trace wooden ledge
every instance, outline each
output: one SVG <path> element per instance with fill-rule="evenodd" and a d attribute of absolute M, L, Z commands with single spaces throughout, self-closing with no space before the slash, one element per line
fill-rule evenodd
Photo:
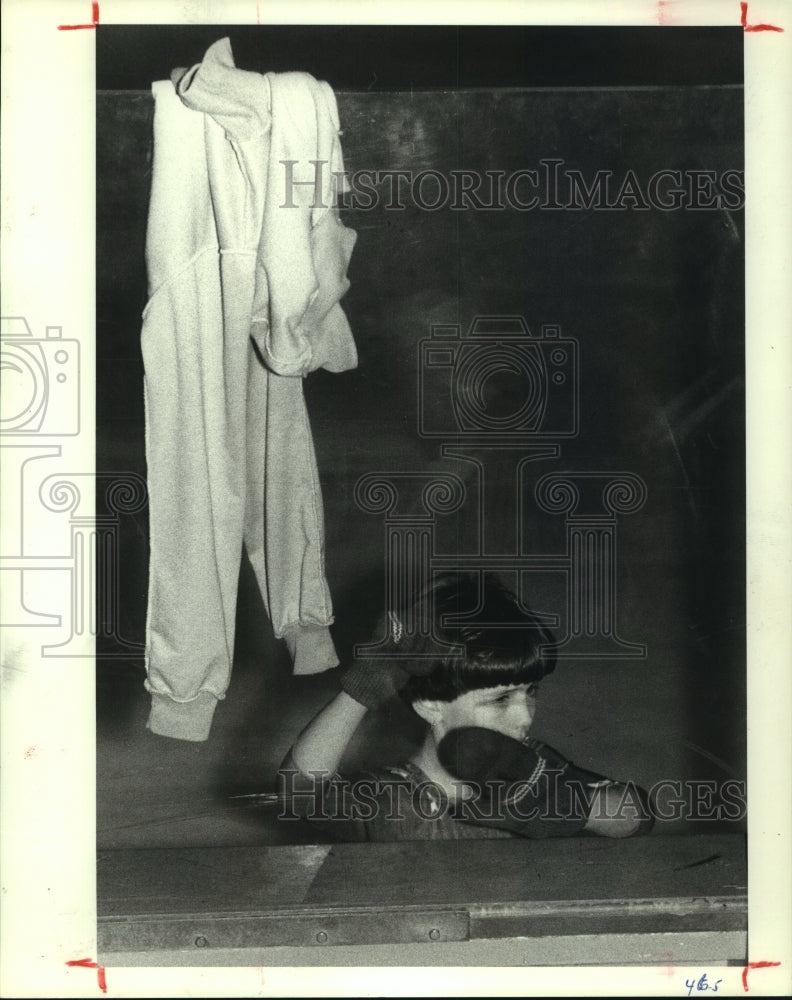
<path fill-rule="evenodd" d="M 588 838 L 539 841 L 505 840 L 420 843 L 311 845 L 290 847 L 161 849 L 100 852 L 99 859 L 98 927 L 100 955 L 128 965 L 133 953 L 141 964 L 221 964 L 236 955 L 231 964 L 348 964 L 350 948 L 364 963 L 384 947 L 393 960 L 383 964 L 443 964 L 450 950 L 477 959 L 470 964 L 543 964 L 542 956 L 556 954 L 562 941 L 568 964 L 625 961 L 657 963 L 659 954 L 679 961 L 744 961 L 746 948 L 747 886 L 744 836 L 727 834 L 644 838 L 622 841 Z"/>

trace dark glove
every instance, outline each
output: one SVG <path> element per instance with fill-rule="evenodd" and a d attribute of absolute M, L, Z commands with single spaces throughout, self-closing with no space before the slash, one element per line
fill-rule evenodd
<path fill-rule="evenodd" d="M 451 774 L 481 787 L 482 799 L 499 820 L 497 824 L 523 836 L 536 837 L 575 834 L 586 826 L 594 803 L 606 795 L 618 801 L 625 786 L 574 764 L 553 748 L 537 740 L 518 741 L 491 730 L 468 727 L 453 730 L 441 741 L 438 751 L 439 760 Z M 638 802 L 639 818 L 628 818 L 626 822 L 616 815 L 609 817 L 611 827 L 596 831 L 611 836 L 625 836 L 648 831 L 651 827 L 639 813 L 645 802 L 645 793 L 633 786 Z"/>
<path fill-rule="evenodd" d="M 613 780 L 575 764 L 566 758 L 556 749 L 541 741 L 530 738 L 524 741 L 522 745 L 533 750 L 547 761 L 549 767 L 563 772 L 564 780 L 569 782 L 576 781 L 585 786 L 593 788 L 608 784 L 614 784 Z"/>
<path fill-rule="evenodd" d="M 549 769 L 565 774 L 571 770 L 586 780 L 607 780 L 596 774 L 576 767 L 558 751 L 538 740 L 530 739 L 521 742 L 490 729 L 474 727 L 464 727 L 450 731 L 441 742 L 438 751 L 441 762 L 445 768 L 463 780 L 482 782 L 496 780 L 513 782 L 530 780 L 537 769 Z"/>
<path fill-rule="evenodd" d="M 434 669 L 437 656 L 410 656 L 406 647 L 407 643 L 402 640 L 401 627 L 393 616 L 388 616 L 387 627 L 387 640 L 380 648 L 387 656 L 356 658 L 348 665 L 342 668 L 340 679 L 342 689 L 354 699 L 369 709 L 378 708 L 399 692 L 413 675 L 426 675 Z"/>
<path fill-rule="evenodd" d="M 601 835 L 620 838 L 650 833 L 654 823 L 654 815 L 647 792 L 632 782 L 623 782 L 607 778 L 568 761 L 557 751 L 547 745 L 535 740 L 527 740 L 526 745 L 532 746 L 554 766 L 564 766 L 563 781 L 570 787 L 575 785 L 582 790 L 589 804 L 587 827 L 589 831 Z"/>
<path fill-rule="evenodd" d="M 485 825 L 498 826 L 527 837 L 569 836 L 579 832 L 587 821 L 590 802 L 583 787 L 574 790 L 566 781 L 567 772 L 574 766 L 562 755 L 538 741 L 521 742 L 492 730 L 474 727 L 465 727 L 450 731 L 439 744 L 438 756 L 445 769 L 463 781 L 473 785 L 478 793 L 479 810 L 468 808 L 465 818 Z"/>
<path fill-rule="evenodd" d="M 357 659 L 342 669 L 340 679 L 342 689 L 354 699 L 369 709 L 376 709 L 393 697 L 407 682 L 410 675 L 391 660 Z"/>

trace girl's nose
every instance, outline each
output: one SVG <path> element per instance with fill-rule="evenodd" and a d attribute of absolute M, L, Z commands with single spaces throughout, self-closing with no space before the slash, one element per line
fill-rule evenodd
<path fill-rule="evenodd" d="M 536 708 L 536 703 L 534 695 L 527 695 L 525 699 L 519 702 L 521 717 L 525 719 L 528 724 L 533 720 Z"/>

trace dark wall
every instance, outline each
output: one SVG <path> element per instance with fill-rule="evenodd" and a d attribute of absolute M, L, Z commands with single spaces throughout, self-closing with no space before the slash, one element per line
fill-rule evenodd
<path fill-rule="evenodd" d="M 453 471 L 468 487 L 469 499 L 457 513 L 437 519 L 437 553 L 472 552 L 481 515 L 493 550 L 508 548 L 519 527 L 519 554 L 559 553 L 565 546 L 563 517 L 546 514 L 532 500 L 536 479 L 545 472 L 632 472 L 647 484 L 643 509 L 619 519 L 616 569 L 618 630 L 624 640 L 647 645 L 646 658 L 563 661 L 546 682 L 536 732 L 588 766 L 651 784 L 663 777 L 742 777 L 745 768 L 744 579 L 743 218 L 741 209 L 691 210 L 426 210 L 404 193 L 405 210 L 387 210 L 384 187 L 378 205 L 344 209 L 344 222 L 359 233 L 344 305 L 357 341 L 361 365 L 352 373 L 310 375 L 305 385 L 324 491 L 328 574 L 336 608 L 336 639 L 343 654 L 362 641 L 384 599 L 384 527 L 382 516 L 361 511 L 352 494 L 358 477 L 370 472 Z M 589 179 L 606 169 L 620 182 L 630 169 L 643 184 L 658 170 L 742 170 L 742 89 L 672 84 L 651 87 L 448 90 L 340 90 L 337 80 L 307 64 L 302 66 L 336 85 L 347 170 L 516 171 L 554 157 Z M 516 484 L 508 453 L 489 456 L 486 512 L 475 501 L 477 482 L 473 464 L 441 454 L 441 442 L 418 433 L 418 403 L 423 383 L 419 346 L 433 323 L 469 325 L 478 314 L 522 315 L 535 335 L 548 323 L 579 342 L 580 422 L 578 435 L 562 441 L 560 457 L 530 463 Z M 98 466 L 101 470 L 145 473 L 139 317 L 145 302 L 144 238 L 151 168 L 153 102 L 147 93 L 99 93 L 97 113 L 97 249 Z M 129 639 L 142 642 L 145 618 L 146 522 L 141 514 L 122 530 L 121 631 Z M 533 605 L 566 621 L 565 581 L 558 572 L 528 574 L 527 587 Z M 110 660 L 99 668 L 105 711 L 118 713 L 140 662 Z M 238 647 L 253 649 L 262 626 L 254 586 L 243 580 Z M 383 725 L 363 732 L 369 758 L 391 756 L 401 737 L 382 738 Z M 109 73 L 115 47 L 100 48 L 100 79 L 121 86 L 132 77 Z M 723 69 L 733 48 L 717 43 L 698 64 Z M 625 73 L 659 64 L 650 52 L 641 61 L 623 41 Z M 507 406 L 511 387 L 505 379 L 487 405 Z M 514 522 L 518 490 L 526 501 L 519 526 Z M 173 66 L 201 56 L 172 52 Z M 693 65 L 680 36 L 680 66 Z M 255 48 L 247 35 L 244 59 L 254 61 Z"/>
<path fill-rule="evenodd" d="M 261 73 L 302 70 L 329 81 L 336 90 L 357 90 L 369 93 L 408 90 L 487 87 L 654 86 L 743 84 L 743 30 L 739 27 L 620 28 L 513 25 L 267 25 L 259 27 L 234 25 L 100 25 L 97 31 L 96 71 L 98 89 L 147 89 L 152 80 L 168 78 L 172 68 L 199 63 L 208 47 L 219 38 L 230 37 L 236 67 Z"/>

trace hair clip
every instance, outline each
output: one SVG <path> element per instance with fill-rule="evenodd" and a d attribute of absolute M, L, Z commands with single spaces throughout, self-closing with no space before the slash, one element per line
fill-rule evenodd
<path fill-rule="evenodd" d="M 396 615 L 392 611 L 388 611 L 388 617 L 390 625 L 390 632 L 392 640 L 395 644 L 399 644 L 402 638 L 404 629 L 403 625 Z"/>

